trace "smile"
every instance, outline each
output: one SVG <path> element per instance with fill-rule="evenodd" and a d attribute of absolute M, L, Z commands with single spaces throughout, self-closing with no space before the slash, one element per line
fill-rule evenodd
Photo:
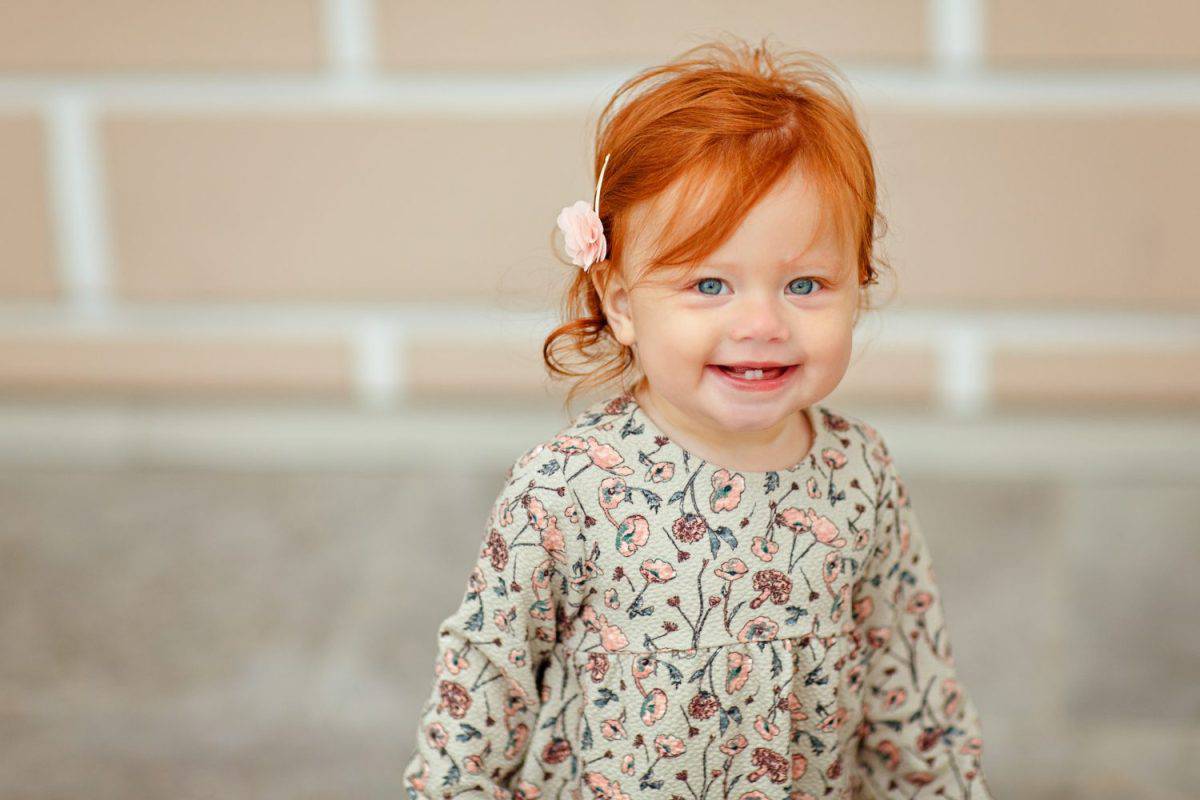
<path fill-rule="evenodd" d="M 783 368 L 761 369 L 753 369 L 742 371 L 736 371 L 710 363 L 706 368 L 727 385 L 741 390 L 756 391 L 770 391 L 778 389 L 787 384 L 797 369 L 797 365 L 790 365 Z"/>

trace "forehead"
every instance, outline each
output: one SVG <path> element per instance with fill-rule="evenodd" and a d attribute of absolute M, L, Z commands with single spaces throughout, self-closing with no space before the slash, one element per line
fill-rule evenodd
<path fill-rule="evenodd" d="M 782 175 L 735 224 L 730 234 L 708 253 L 697 258 L 693 263 L 667 267 L 673 274 L 685 273 L 704 266 L 732 269 L 790 268 L 811 259 L 831 260 L 842 264 L 854 251 L 851 226 L 846 224 L 846 210 L 836 192 L 825 189 L 827 184 L 814 180 L 798 166 L 793 166 Z M 630 214 L 629 245 L 632 261 L 644 267 L 652 263 L 653 257 L 680 243 L 687 236 L 701 232 L 718 206 L 729 201 L 717 180 L 697 170 L 683 176 L 657 196 L 635 207 Z"/>

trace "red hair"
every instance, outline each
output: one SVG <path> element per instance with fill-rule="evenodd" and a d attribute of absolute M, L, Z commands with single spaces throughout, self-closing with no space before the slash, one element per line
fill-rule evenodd
<path fill-rule="evenodd" d="M 855 244 L 859 286 L 877 284 L 874 232 L 886 225 L 877 208 L 874 164 L 851 101 L 835 79 L 843 75 L 828 59 L 810 51 L 769 52 L 765 37 L 756 48 L 733 36 L 732 44 L 719 40 L 692 47 L 665 64 L 645 69 L 623 83 L 608 102 L 597 120 L 593 172 L 597 177 L 605 156 L 610 155 L 598 203 L 608 247 L 607 259 L 590 267 L 603 288 L 617 269 L 623 273 L 635 215 L 669 194 L 694 200 L 677 204 L 662 226 L 652 257 L 638 276 L 666 266 L 693 266 L 720 247 L 764 194 L 790 169 L 798 166 L 820 189 L 821 206 L 840 237 Z M 559 257 L 575 271 L 561 304 L 564 321 L 544 339 L 543 357 L 550 375 L 579 378 L 566 395 L 567 405 L 583 389 L 620 381 L 637 366 L 633 350 L 614 339 L 597 291 L 588 273 Z M 861 292 L 859 310 L 871 307 L 867 292 Z M 561 356 L 573 355 L 570 366 Z"/>

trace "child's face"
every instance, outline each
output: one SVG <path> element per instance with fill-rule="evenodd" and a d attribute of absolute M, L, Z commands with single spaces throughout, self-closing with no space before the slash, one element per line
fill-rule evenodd
<path fill-rule="evenodd" d="M 605 311 L 617 340 L 634 348 L 656 407 L 672 412 L 676 426 L 687 424 L 691 434 L 737 446 L 737 433 L 760 432 L 743 438 L 760 442 L 766 429 L 782 430 L 796 412 L 829 395 L 844 376 L 851 354 L 855 313 L 861 290 L 851 241 L 836 242 L 832 224 L 818 231 L 820 191 L 792 170 L 753 208 L 733 235 L 688 278 L 682 268 L 650 277 L 631 287 L 617 274 L 603 292 Z M 797 366 L 779 389 L 751 391 L 735 387 L 714 365 L 763 360 Z M 634 241 L 627 265 L 633 275 L 645 260 Z"/>

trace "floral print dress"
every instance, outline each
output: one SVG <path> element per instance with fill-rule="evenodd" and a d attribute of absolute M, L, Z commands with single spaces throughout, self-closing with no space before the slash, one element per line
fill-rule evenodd
<path fill-rule="evenodd" d="M 518 456 L 490 513 L 461 604 L 439 627 L 435 676 L 402 777 L 408 797 L 667 799 L 992 798 L 981 769 L 982 741 L 978 711 L 956 671 L 928 547 L 883 438 L 867 423 L 817 403 L 806 409 L 816 435 L 807 457 L 788 469 L 760 472 L 727 469 L 688 452 L 657 428 L 630 391 L 593 402 L 552 438 Z"/>

